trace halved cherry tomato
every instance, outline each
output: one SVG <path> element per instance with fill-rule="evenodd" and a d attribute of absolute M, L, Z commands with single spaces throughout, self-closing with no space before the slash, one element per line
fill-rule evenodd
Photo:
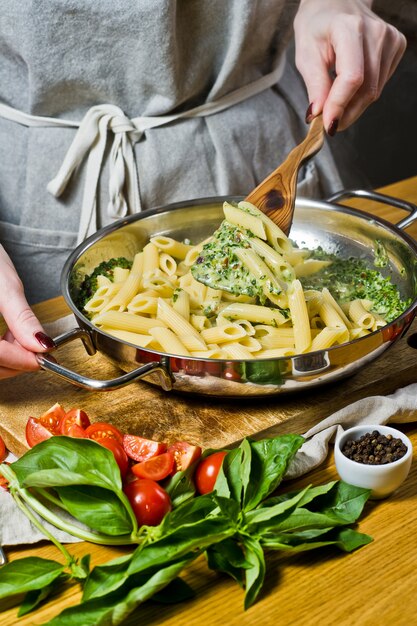
<path fill-rule="evenodd" d="M 62 435 L 77 436 L 83 436 L 78 429 L 85 431 L 90 425 L 90 421 L 88 416 L 86 412 L 81 409 L 74 408 L 67 412 L 66 412 L 60 420 L 59 427 L 60 432 Z M 78 428 L 73 429 L 73 433 L 79 433 L 77 434 L 71 434 L 70 431 L 72 426 L 77 426 Z"/>
<path fill-rule="evenodd" d="M 199 494 L 203 495 L 213 491 L 216 480 L 222 464 L 223 460 L 227 453 L 226 451 L 218 451 L 202 459 L 197 466 L 194 476 L 195 485 Z"/>
<path fill-rule="evenodd" d="M 114 439 L 123 445 L 123 436 L 120 430 L 116 427 L 111 424 L 104 422 L 96 422 L 89 425 L 85 431 L 86 437 L 94 440 L 108 438 Z"/>
<path fill-rule="evenodd" d="M 171 474 L 174 466 L 174 456 L 172 452 L 168 451 L 159 455 L 142 462 L 136 464 L 132 466 L 132 472 L 138 477 L 158 481 L 162 480 Z"/>
<path fill-rule="evenodd" d="M 185 441 L 177 441 L 168 447 L 168 451 L 172 452 L 174 456 L 175 461 L 173 470 L 174 472 L 187 470 L 186 469 L 201 457 L 202 451 L 201 446 L 195 446 Z"/>
<path fill-rule="evenodd" d="M 6 447 L 4 442 L 1 436 L 0 437 L 0 462 L 3 462 L 7 455 L 6 451 Z"/>
<path fill-rule="evenodd" d="M 138 462 L 142 462 L 167 451 L 167 447 L 166 443 L 156 441 L 140 437 L 135 435 L 128 434 L 123 436 L 123 446 L 128 456 L 132 459 Z"/>
<path fill-rule="evenodd" d="M 38 418 L 38 422 L 43 426 L 49 430 L 53 435 L 57 435 L 61 434 L 60 429 L 60 420 L 64 417 L 65 413 L 64 408 L 58 403 L 56 403 L 51 407 L 43 414 Z"/>
<path fill-rule="evenodd" d="M 112 452 L 119 467 L 122 479 L 126 476 L 129 465 L 129 461 L 128 457 L 121 444 L 117 440 L 112 438 L 106 437 L 107 438 L 96 439 L 95 441 Z"/>
<path fill-rule="evenodd" d="M 70 424 L 66 429 L 66 430 L 68 432 L 62 433 L 70 437 L 81 438 L 86 438 L 86 432 L 82 427 L 77 424 Z"/>
<path fill-rule="evenodd" d="M 30 448 L 39 443 L 53 436 L 54 433 L 43 425 L 38 419 L 30 416 L 26 424 L 26 429 L 25 433 L 27 442 Z"/>
<path fill-rule="evenodd" d="M 171 509 L 171 501 L 167 492 L 155 481 L 147 479 L 138 479 L 126 484 L 123 489 L 131 505 L 140 526 L 143 525 L 155 526 L 159 524 L 165 516 Z"/>

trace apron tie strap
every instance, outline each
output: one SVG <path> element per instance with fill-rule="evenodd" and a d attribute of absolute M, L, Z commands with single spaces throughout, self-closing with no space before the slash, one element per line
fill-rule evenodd
<path fill-rule="evenodd" d="M 72 143 L 56 176 L 49 183 L 46 189 L 56 197 L 62 194 L 74 172 L 87 155 L 86 177 L 83 197 L 78 242 L 82 241 L 97 229 L 96 210 L 96 194 L 109 130 L 113 131 L 114 135 L 110 155 L 110 162 L 108 215 L 113 218 L 123 218 L 128 212 L 128 207 L 132 213 L 141 209 L 133 145 L 143 134 L 123 112 L 120 108 L 114 105 L 105 104 L 90 107 L 80 124 Z"/>

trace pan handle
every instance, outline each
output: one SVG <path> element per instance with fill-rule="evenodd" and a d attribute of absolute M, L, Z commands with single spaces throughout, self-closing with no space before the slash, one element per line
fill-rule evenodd
<path fill-rule="evenodd" d="M 100 380 L 86 377 L 67 368 L 57 363 L 50 353 L 38 353 L 36 357 L 40 367 L 77 386 L 92 391 L 111 391 L 121 388 L 154 372 L 159 374 L 161 387 L 166 391 L 171 390 L 173 385 L 172 380 L 167 368 L 162 362 L 152 362 L 141 366 L 125 374 L 110 380 Z M 90 356 L 96 353 L 96 349 L 93 340 L 89 331 L 79 328 L 75 328 L 55 338 L 54 341 L 57 348 L 76 339 L 81 339 L 85 347 L 87 352 Z"/>
<path fill-rule="evenodd" d="M 337 202 L 340 200 L 350 198 L 363 198 L 396 207 L 406 211 L 410 214 L 405 218 L 399 221 L 396 226 L 401 229 L 405 229 L 417 219 L 417 206 L 410 202 L 374 191 L 364 190 L 358 189 L 360 190 L 343 190 L 334 194 L 326 200 L 329 202 Z"/>

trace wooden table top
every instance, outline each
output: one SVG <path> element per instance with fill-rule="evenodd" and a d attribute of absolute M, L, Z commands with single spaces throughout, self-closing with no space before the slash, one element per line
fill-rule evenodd
<path fill-rule="evenodd" d="M 372 535 L 375 541 L 359 551 L 346 555 L 330 549 L 295 555 L 274 553 L 267 556 L 267 575 L 264 588 L 257 603 L 245 613 L 243 609 L 243 594 L 237 584 L 208 570 L 202 557 L 187 570 L 184 577 L 197 593 L 195 599 L 177 605 L 163 606 L 150 603 L 141 607 L 125 622 L 126 626 L 138 624 L 142 626 L 199 626 L 202 622 L 211 626 L 240 625 L 285 626 L 319 624 L 323 626 L 370 626 L 376 623 L 398 626 L 416 623 L 417 607 L 417 543 L 413 540 L 417 521 L 417 466 L 414 461 L 408 479 L 396 493 L 386 500 L 368 503 L 358 527 L 360 531 Z M 25 626 L 45 623 L 66 607 L 79 601 L 80 596 L 74 585 L 26 618 L 18 619 L 15 608 L 1 613 L 1 626 L 20 624 Z M 122 553 L 121 549 L 81 543 L 70 546 L 70 550 L 76 557 L 90 552 L 93 564 L 102 563 Z M 291 489 L 312 483 L 319 484 L 337 478 L 331 454 L 321 467 L 291 484 Z M 30 547 L 6 548 L 6 555 L 11 560 L 32 554 L 47 558 L 59 559 L 59 553 L 52 545 L 45 543 Z M 373 389 L 383 394 L 417 380 L 417 370 L 410 365 L 405 372 L 393 367 L 390 373 L 390 387 L 379 388 L 377 379 Z M 348 203 L 356 207 L 394 222 L 404 217 L 404 212 L 385 205 L 356 200 Z M 61 317 L 69 311 L 61 297 L 33 307 L 44 323 Z M 417 203 L 417 176 L 382 189 L 385 193 Z M 408 424 L 400 427 L 411 439 L 417 451 L 417 424 Z M 296 425 L 299 433 L 309 424 L 308 409 L 304 419 L 299 416 Z M 417 223 L 406 230 L 417 239 Z M 294 424 L 288 424 L 286 432 L 293 431 Z M 106 406 L 112 405 L 106 393 Z"/>

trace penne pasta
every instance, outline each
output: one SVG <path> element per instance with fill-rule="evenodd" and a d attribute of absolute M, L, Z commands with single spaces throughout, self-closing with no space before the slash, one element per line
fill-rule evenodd
<path fill-rule="evenodd" d="M 246 295 L 250 289 L 235 293 L 205 285 L 194 278 L 191 268 L 202 252 L 204 245 L 213 241 L 213 236 L 193 246 L 163 235 L 154 236 L 134 257 L 131 270 L 116 266 L 113 276 L 97 275 L 97 290 L 83 307 L 94 325 L 105 333 L 136 346 L 183 356 L 212 359 L 275 359 L 320 350 L 365 336 L 387 324 L 386 320 L 373 310 L 372 300 L 358 298 L 342 303 L 338 302 L 328 288 L 303 290 L 300 278 L 317 272 L 329 265 L 329 261 L 310 259 L 310 251 L 293 247 L 291 241 L 266 216 L 250 203 L 240 202 L 237 207 L 225 202 L 224 207 L 225 220 L 235 228 L 226 230 L 236 246 L 227 261 L 220 255 L 220 270 L 231 260 L 256 283 L 255 295 Z"/>

